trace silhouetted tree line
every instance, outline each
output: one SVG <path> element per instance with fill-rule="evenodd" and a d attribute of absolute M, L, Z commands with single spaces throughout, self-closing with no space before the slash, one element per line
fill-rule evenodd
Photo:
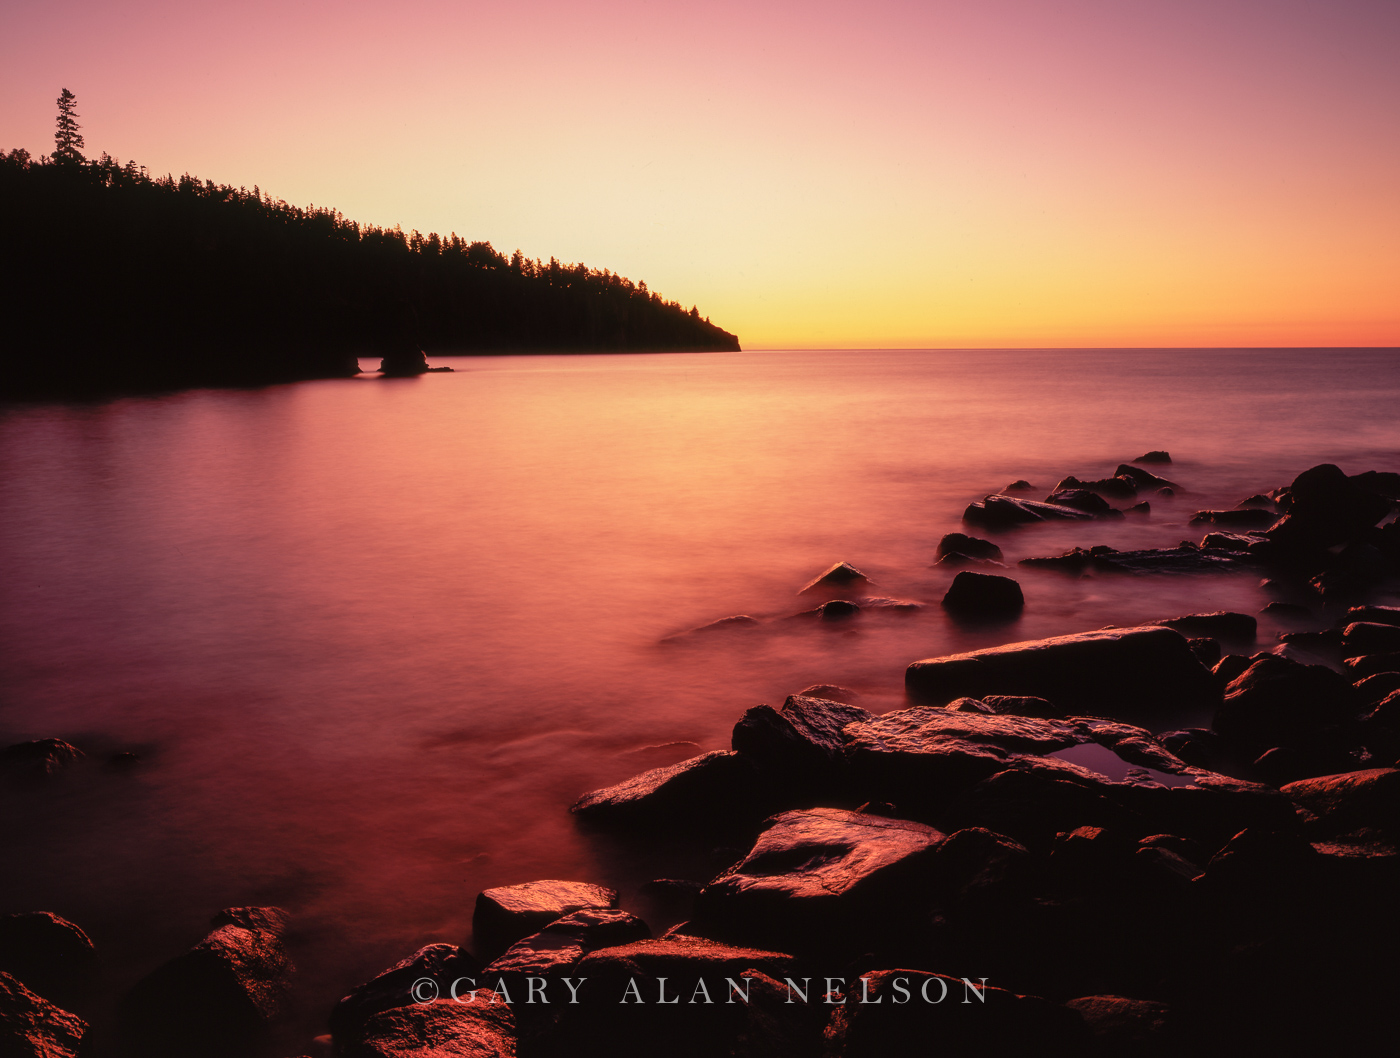
<path fill-rule="evenodd" d="M 59 148 L 53 157 L 34 159 L 25 150 L 0 151 L 0 261 L 8 278 L 0 287 L 0 388 L 13 394 L 250 383 L 354 374 L 357 356 L 411 356 L 417 353 L 554 351 L 739 350 L 737 338 L 687 309 L 609 271 L 503 255 L 485 243 L 358 224 L 332 209 L 295 207 L 262 192 L 185 177 L 151 177 L 133 162 L 82 158 L 69 98 L 68 111 L 60 98 Z"/>

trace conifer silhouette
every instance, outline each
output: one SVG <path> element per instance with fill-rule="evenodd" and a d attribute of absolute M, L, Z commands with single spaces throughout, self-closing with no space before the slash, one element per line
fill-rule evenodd
<path fill-rule="evenodd" d="M 80 162 L 85 160 L 81 152 L 85 145 L 84 139 L 78 130 L 82 127 L 77 123 L 76 104 L 76 97 L 65 87 L 57 101 L 59 111 L 55 136 L 54 160 Z"/>

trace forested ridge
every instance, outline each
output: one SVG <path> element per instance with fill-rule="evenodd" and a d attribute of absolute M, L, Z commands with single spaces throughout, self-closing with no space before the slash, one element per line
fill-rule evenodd
<path fill-rule="evenodd" d="M 488 243 L 358 224 L 332 209 L 294 206 L 260 191 L 183 177 L 150 177 L 134 163 L 121 164 L 107 155 L 89 161 L 73 150 L 38 159 L 16 149 L 0 155 L 0 257 L 6 276 L 0 296 L 0 392 L 16 395 L 251 383 L 354 374 L 357 355 L 410 365 L 425 352 L 738 350 L 738 339 L 690 310 L 610 271 L 502 255 Z"/>

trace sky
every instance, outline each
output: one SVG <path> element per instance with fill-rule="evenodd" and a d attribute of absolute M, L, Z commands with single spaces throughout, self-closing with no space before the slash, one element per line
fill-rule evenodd
<path fill-rule="evenodd" d="M 167 0 L 8 2 L 0 12 L 0 149 L 52 150 L 55 100 L 62 87 L 75 92 L 88 152 L 265 191 L 298 205 L 330 206 L 359 221 L 490 241 L 499 250 L 611 269 L 700 311 L 753 347 L 1400 346 L 1400 4 L 1393 0 L 869 0 L 858 4 L 808 0 L 515 0 L 174 3 Z"/>

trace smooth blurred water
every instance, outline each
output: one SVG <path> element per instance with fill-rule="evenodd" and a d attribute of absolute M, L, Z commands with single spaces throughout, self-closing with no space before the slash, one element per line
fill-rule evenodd
<path fill-rule="evenodd" d="M 1252 577 L 1076 579 L 1018 570 L 1028 603 L 1022 620 L 997 629 L 961 630 L 936 605 L 953 574 L 930 568 L 936 544 L 969 502 L 1022 476 L 1046 491 L 1065 474 L 1097 478 L 1148 449 L 1170 449 L 1183 494 L 1142 521 L 1036 527 L 1000 539 L 1009 561 L 1079 545 L 1157 546 L 1200 537 L 1190 513 L 1280 485 L 1320 461 L 1355 471 L 1400 469 L 1400 356 L 1393 351 L 1102 351 L 774 352 L 731 354 L 444 358 L 457 372 L 404 380 L 360 379 L 75 404 L 13 406 L 0 410 L 0 744 L 55 735 L 82 746 L 90 759 L 45 786 L 5 788 L 0 912 L 51 909 L 85 926 L 103 950 L 106 997 L 199 938 L 212 911 L 234 904 L 279 903 L 293 912 L 300 985 L 285 1049 L 307 1049 L 331 1002 L 350 986 L 425 942 L 465 940 L 477 890 L 547 876 L 615 884 L 630 903 L 639 882 L 687 863 L 600 844 L 576 831 L 566 806 L 583 791 L 726 743 L 742 710 L 823 681 L 856 687 L 875 711 L 898 707 L 908 661 L 979 646 L 1224 607 L 1254 613 L 1265 601 Z M 755 633 L 666 648 L 662 637 L 733 613 L 776 618 L 821 602 L 795 593 L 811 577 L 842 558 L 869 573 L 880 593 L 932 604 L 914 616 L 866 615 L 848 627 L 777 621 Z M 131 774 L 103 767 L 109 753 L 132 749 L 145 759 Z"/>

